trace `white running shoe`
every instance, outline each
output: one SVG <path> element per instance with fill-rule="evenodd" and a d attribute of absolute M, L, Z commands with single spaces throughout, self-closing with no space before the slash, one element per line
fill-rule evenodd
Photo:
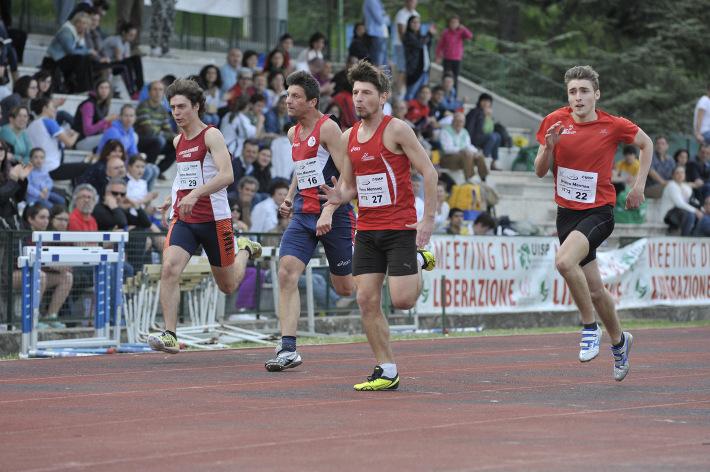
<path fill-rule="evenodd" d="M 589 362 L 598 356 L 600 348 L 600 344 L 602 336 L 602 331 L 598 324 L 596 329 L 583 329 L 581 335 L 579 358 L 580 362 Z"/>
<path fill-rule="evenodd" d="M 628 358 L 633 342 L 633 336 L 627 332 L 623 332 L 622 335 L 624 338 L 624 343 L 622 347 L 618 348 L 611 347 L 612 353 L 614 357 L 614 379 L 617 381 L 622 381 L 626 376 L 630 368 L 629 358 Z"/>
<path fill-rule="evenodd" d="M 266 371 L 277 372 L 296 367 L 302 364 L 302 357 L 295 351 L 289 351 L 281 350 L 281 342 L 278 342 L 276 349 L 276 357 L 268 360 L 265 364 Z"/>

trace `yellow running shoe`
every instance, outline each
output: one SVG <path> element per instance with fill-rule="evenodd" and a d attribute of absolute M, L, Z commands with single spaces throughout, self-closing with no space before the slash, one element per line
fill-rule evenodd
<path fill-rule="evenodd" d="M 180 349 L 179 343 L 175 337 L 171 334 L 165 331 L 158 334 L 151 334 L 148 338 L 148 343 L 153 350 L 157 351 L 161 351 L 173 354 L 179 353 Z"/>
<path fill-rule="evenodd" d="M 237 244 L 238 250 L 247 250 L 251 256 L 249 258 L 253 260 L 261 257 L 262 251 L 262 247 L 260 243 L 252 241 L 245 237 L 239 237 L 237 240 Z"/>
<path fill-rule="evenodd" d="M 394 378 L 390 378 L 383 376 L 383 369 L 379 366 L 375 366 L 374 370 L 372 375 L 367 377 L 367 382 L 354 385 L 354 390 L 359 391 L 393 390 L 397 389 L 399 385 L 399 377 L 397 373 Z"/>
<path fill-rule="evenodd" d="M 428 250 L 420 247 L 417 251 L 420 255 L 421 254 L 424 260 L 424 264 L 422 267 L 423 270 L 431 271 L 435 268 L 436 260 L 434 254 Z"/>

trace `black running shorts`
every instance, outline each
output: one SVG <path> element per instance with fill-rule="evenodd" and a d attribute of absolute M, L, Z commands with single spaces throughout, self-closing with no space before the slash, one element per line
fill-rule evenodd
<path fill-rule="evenodd" d="M 354 276 L 371 273 L 386 273 L 390 276 L 401 276 L 417 274 L 418 270 L 416 239 L 416 230 L 369 230 L 356 232 L 352 272 Z"/>
<path fill-rule="evenodd" d="M 579 231 L 586 237 L 589 243 L 589 252 L 586 258 L 580 262 L 580 266 L 584 266 L 596 258 L 596 250 L 611 234 L 615 226 L 613 210 L 613 206 L 608 205 L 584 210 L 573 210 L 564 208 L 558 206 L 556 221 L 557 231 L 560 244 L 562 244 L 572 231 Z"/>

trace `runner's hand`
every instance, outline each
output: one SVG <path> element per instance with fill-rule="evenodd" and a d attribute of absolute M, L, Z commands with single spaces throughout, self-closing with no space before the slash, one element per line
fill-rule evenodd
<path fill-rule="evenodd" d="M 161 212 L 162 214 L 161 221 L 164 228 L 167 228 L 168 224 L 167 223 L 167 218 L 169 211 L 171 203 L 171 197 L 166 197 L 166 198 L 163 204 L 158 208 Z"/>
<path fill-rule="evenodd" d="M 430 241 L 431 236 L 433 232 L 434 225 L 434 221 L 433 217 L 429 218 L 425 217 L 417 223 L 406 225 L 406 226 L 417 230 L 416 240 L 416 244 L 418 248 L 425 247 Z"/>
<path fill-rule="evenodd" d="M 550 149 L 553 149 L 555 145 L 559 142 L 559 138 L 564 128 L 560 120 L 551 126 L 548 130 L 545 136 L 545 146 Z"/>
<path fill-rule="evenodd" d="M 321 195 L 319 195 L 320 199 L 326 201 L 330 204 L 335 206 L 339 206 L 343 203 L 342 198 L 342 194 L 337 187 L 338 181 L 334 175 L 331 179 L 334 187 L 329 187 L 328 185 L 324 184 L 320 186 L 320 190 L 324 193 Z"/>
<path fill-rule="evenodd" d="M 184 218 L 191 215 L 192 211 L 194 207 L 197 202 L 197 197 L 195 197 L 193 192 L 189 192 L 185 197 L 183 197 L 180 201 L 177 206 L 180 217 Z"/>
<path fill-rule="evenodd" d="M 643 190 L 636 187 L 633 187 L 631 191 L 627 195 L 625 205 L 625 209 L 629 210 L 630 209 L 635 209 L 639 208 L 640 204 L 644 202 L 645 196 L 644 198 Z"/>
<path fill-rule="evenodd" d="M 332 228 L 332 220 L 333 212 L 328 209 L 329 204 L 326 204 L 317 222 L 316 227 L 316 236 L 320 236 L 324 235 L 329 232 Z"/>
<path fill-rule="evenodd" d="M 279 210 L 279 215 L 283 218 L 288 218 L 291 214 L 293 210 L 293 205 L 291 201 L 289 200 L 284 200 L 284 202 L 280 205 Z"/>

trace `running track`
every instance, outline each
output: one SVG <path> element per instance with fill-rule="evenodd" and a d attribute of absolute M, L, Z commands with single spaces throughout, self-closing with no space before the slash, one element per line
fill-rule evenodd
<path fill-rule="evenodd" d="M 295 370 L 268 374 L 261 364 L 272 352 L 264 349 L 182 353 L 178 355 L 147 354 L 0 362 L 0 471 L 123 471 L 149 470 L 182 471 L 351 471 L 360 470 L 414 471 L 513 470 L 536 471 L 603 470 L 626 471 L 710 471 L 710 328 L 636 330 L 631 372 L 623 383 L 612 381 L 612 358 L 606 347 L 595 361 L 582 365 L 576 359 L 576 334 L 462 338 L 397 342 L 394 346 L 401 377 L 401 390 L 390 392 L 354 392 L 351 385 L 370 373 L 373 362 L 367 344 L 302 347 L 304 364 Z"/>

